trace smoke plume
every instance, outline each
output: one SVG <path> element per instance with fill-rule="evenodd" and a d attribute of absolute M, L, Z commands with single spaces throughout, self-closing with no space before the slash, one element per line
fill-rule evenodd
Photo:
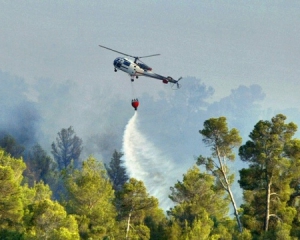
<path fill-rule="evenodd" d="M 23 79 L 9 75 L 10 74 L 5 73 L 0 70 L 0 111 L 0 138 L 6 135 L 10 135 L 15 138 L 17 142 L 27 148 L 31 146 L 36 143 L 37 139 L 37 129 L 39 128 L 40 118 L 40 114 L 36 107 L 36 103 L 30 100 L 27 96 L 30 90 L 28 86 Z"/>

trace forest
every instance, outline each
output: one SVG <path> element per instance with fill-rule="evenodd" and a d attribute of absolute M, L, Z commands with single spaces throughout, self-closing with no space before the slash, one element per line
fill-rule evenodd
<path fill-rule="evenodd" d="M 212 240 L 223 239 L 280 239 L 284 240 L 297 239 L 300 235 L 300 208 L 299 204 L 300 190 L 300 140 L 294 137 L 297 131 L 297 124 L 288 121 L 285 115 L 279 114 L 268 120 L 259 120 L 249 134 L 249 140 L 243 143 L 238 129 L 228 127 L 226 117 L 210 118 L 204 121 L 203 128 L 198 130 L 203 142 L 210 152 L 209 156 L 198 155 L 194 163 L 183 176 L 178 176 L 179 180 L 170 187 L 170 198 L 175 205 L 166 211 L 160 208 L 158 200 L 149 194 L 143 182 L 137 179 L 129 177 L 123 164 L 123 152 L 115 150 L 108 165 L 92 156 L 84 160 L 80 158 L 83 147 L 82 139 L 77 136 L 73 127 L 63 128 L 52 143 L 50 155 L 38 144 L 28 149 L 18 143 L 14 136 L 7 134 L 0 137 L 0 239 L 51 239 L 55 240 L 72 239 L 111 239 L 191 240 L 208 239 Z M 236 180 L 243 192 L 243 203 L 238 207 L 232 186 Z M 234 175 L 229 163 L 237 160 L 247 163 L 247 168 L 240 169 L 238 177 Z M 229 214 L 231 208 L 233 215 Z"/>

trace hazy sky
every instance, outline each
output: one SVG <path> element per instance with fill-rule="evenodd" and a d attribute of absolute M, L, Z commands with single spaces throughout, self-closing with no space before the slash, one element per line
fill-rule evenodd
<path fill-rule="evenodd" d="M 0 45 L 0 70 L 23 78 L 30 83 L 50 79 L 59 82 L 72 81 L 83 85 L 87 90 L 109 86 L 117 93 L 128 90 L 126 81 L 130 78 L 121 73 L 114 73 L 112 62 L 119 55 L 99 48 L 98 43 L 134 55 L 145 55 L 159 53 L 162 56 L 150 58 L 146 61 L 156 72 L 176 78 L 190 76 L 198 78 L 215 89 L 214 100 L 229 95 L 230 90 L 241 85 L 259 84 L 266 94 L 264 106 L 285 107 L 289 106 L 298 107 L 300 85 L 298 84 L 300 69 L 299 63 L 300 55 L 300 1 L 155 1 L 13 1 L 1 0 L 0 5 L 1 12 Z M 144 83 L 140 85 L 140 90 L 154 92 L 163 88 L 161 84 L 149 79 L 144 79 Z"/>

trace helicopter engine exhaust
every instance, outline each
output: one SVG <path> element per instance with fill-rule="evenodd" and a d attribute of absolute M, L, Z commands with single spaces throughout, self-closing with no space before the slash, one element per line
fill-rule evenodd
<path fill-rule="evenodd" d="M 137 63 L 139 67 L 143 69 L 144 70 L 148 71 L 152 71 L 152 68 L 143 63 Z"/>

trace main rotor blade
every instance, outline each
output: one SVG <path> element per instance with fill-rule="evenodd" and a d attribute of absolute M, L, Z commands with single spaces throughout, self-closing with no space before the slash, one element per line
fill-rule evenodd
<path fill-rule="evenodd" d="M 159 56 L 161 54 L 152 54 L 154 55 L 150 55 L 139 57 L 137 58 L 144 58 L 156 56 Z"/>
<path fill-rule="evenodd" d="M 157 56 L 161 54 L 156 54 L 144 56 L 140 57 L 134 56 L 121 52 L 107 47 L 100 45 L 98 46 L 112 51 L 123 55 L 131 57 L 135 59 L 144 58 L 155 56 Z"/>
<path fill-rule="evenodd" d="M 133 56 L 125 53 L 120 52 L 110 48 L 100 45 L 98 46 L 109 50 L 110 50 L 114 52 L 119 53 L 123 55 L 128 56 L 133 58 L 137 58 Z"/>

